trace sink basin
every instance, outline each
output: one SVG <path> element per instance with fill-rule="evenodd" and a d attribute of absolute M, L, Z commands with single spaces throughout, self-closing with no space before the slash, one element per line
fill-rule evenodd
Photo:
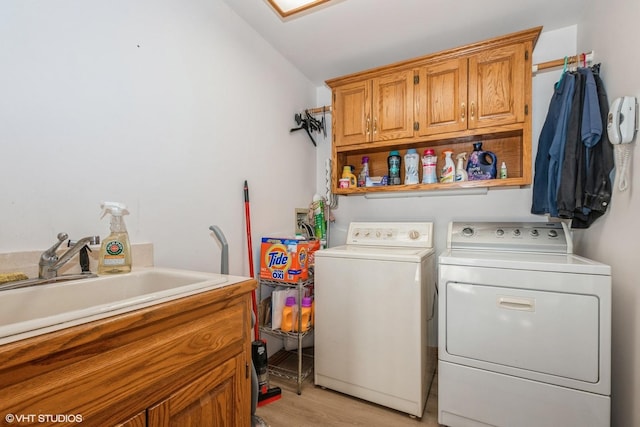
<path fill-rule="evenodd" d="M 123 313 L 232 284 L 247 278 L 192 271 L 160 268 L 146 268 L 133 271 L 127 274 L 103 276 L 78 280 L 58 282 L 16 289 L 0 291 L 0 345 L 6 343 Z"/>

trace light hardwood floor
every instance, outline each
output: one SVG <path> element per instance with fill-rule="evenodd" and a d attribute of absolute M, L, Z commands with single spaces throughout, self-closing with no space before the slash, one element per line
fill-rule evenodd
<path fill-rule="evenodd" d="M 256 414 L 261 417 L 270 427 L 309 427 L 313 426 L 332 427 L 352 426 L 383 427 L 402 427 L 406 426 L 421 427 L 429 426 L 434 427 L 440 426 L 437 422 L 437 374 L 432 384 L 425 411 L 421 419 L 413 418 L 406 414 L 356 398 L 313 385 L 313 374 L 303 383 L 301 396 L 297 394 L 297 388 L 295 382 L 280 379 L 272 376 L 270 380 L 270 387 L 279 386 L 282 390 L 282 397 L 276 401 L 257 408 Z"/>

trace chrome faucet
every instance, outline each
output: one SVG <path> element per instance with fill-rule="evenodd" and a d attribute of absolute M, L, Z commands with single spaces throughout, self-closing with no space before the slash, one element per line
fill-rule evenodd
<path fill-rule="evenodd" d="M 81 251 L 86 245 L 93 244 L 100 244 L 100 236 L 93 236 L 85 237 L 79 240 L 72 246 L 60 257 L 56 256 L 56 251 L 63 242 L 68 239 L 68 234 L 64 233 L 59 233 L 57 236 L 58 241 L 48 249 L 41 254 L 39 264 L 39 279 L 49 279 L 57 277 L 59 269 L 69 261 L 73 257 Z"/>

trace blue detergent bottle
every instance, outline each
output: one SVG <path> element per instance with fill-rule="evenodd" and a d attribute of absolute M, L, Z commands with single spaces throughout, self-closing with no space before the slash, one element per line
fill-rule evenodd
<path fill-rule="evenodd" d="M 497 160 L 496 155 L 492 152 L 482 150 L 482 142 L 473 143 L 474 149 L 470 155 L 469 158 L 466 169 L 468 177 L 468 180 L 480 180 L 495 179 L 497 174 Z"/>

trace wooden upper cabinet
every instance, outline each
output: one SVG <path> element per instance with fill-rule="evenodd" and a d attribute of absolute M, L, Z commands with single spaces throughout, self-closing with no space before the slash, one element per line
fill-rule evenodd
<path fill-rule="evenodd" d="M 335 112 L 334 131 L 336 145 L 349 145 L 388 140 L 393 140 L 412 137 L 414 120 L 413 109 L 414 95 L 413 70 L 406 70 L 339 86 L 334 89 L 334 108 Z"/>
<path fill-rule="evenodd" d="M 339 115 L 334 114 L 334 132 L 336 145 L 346 145 L 363 143 L 370 141 L 371 127 L 371 80 L 365 80 L 336 87 L 334 91 L 334 111 L 340 111 Z"/>
<path fill-rule="evenodd" d="M 450 132 L 462 131 L 467 129 L 467 66 L 468 62 L 466 58 L 461 59 L 454 59 L 437 63 L 420 68 L 418 72 L 419 82 L 416 99 L 416 113 L 419 124 L 417 133 L 421 136 Z"/>
<path fill-rule="evenodd" d="M 418 136 L 423 136 L 524 122 L 525 115 L 525 89 L 524 84 L 525 68 L 525 45 L 520 43 L 489 50 L 468 57 L 458 58 L 427 65 L 419 69 L 419 83 L 416 107 L 419 124 Z"/>
<path fill-rule="evenodd" d="M 469 57 L 469 86 L 468 91 L 469 113 L 468 125 L 470 129 L 524 122 L 525 118 L 525 47 L 523 43 L 519 43 L 490 50 Z"/>
<path fill-rule="evenodd" d="M 372 141 L 396 140 L 413 137 L 414 115 L 414 74 L 413 69 L 373 78 L 373 116 Z"/>

